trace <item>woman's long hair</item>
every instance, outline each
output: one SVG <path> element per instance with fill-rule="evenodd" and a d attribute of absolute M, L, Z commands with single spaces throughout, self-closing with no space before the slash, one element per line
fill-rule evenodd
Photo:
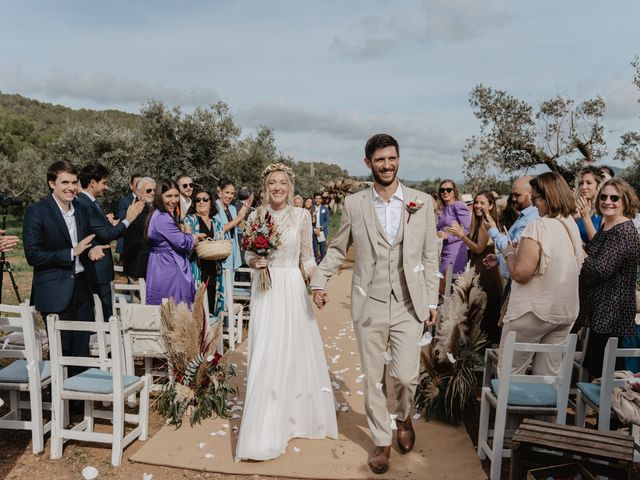
<path fill-rule="evenodd" d="M 171 216 L 176 225 L 179 227 L 179 220 L 176 212 L 170 212 L 165 208 L 162 195 L 172 189 L 176 189 L 179 193 L 179 189 L 177 184 L 173 179 L 163 178 L 157 182 L 153 201 L 147 218 L 145 224 L 145 240 L 148 240 L 148 232 L 150 221 L 155 210 L 158 210 L 162 212 L 167 213 Z"/>
<path fill-rule="evenodd" d="M 492 192 L 487 190 L 484 190 L 479 192 L 474 196 L 472 205 L 471 206 L 472 213 L 471 217 L 470 238 L 477 240 L 478 236 L 479 230 L 482 224 L 483 217 L 478 217 L 475 213 L 474 207 L 477 197 L 484 196 L 487 200 L 490 206 L 489 214 L 493 219 L 497 226 L 499 225 L 496 205 L 495 198 Z"/>

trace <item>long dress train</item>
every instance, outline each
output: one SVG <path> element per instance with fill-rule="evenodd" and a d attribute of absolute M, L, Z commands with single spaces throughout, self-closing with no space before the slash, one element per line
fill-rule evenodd
<path fill-rule="evenodd" d="M 282 233 L 282 242 L 278 250 L 269 260 L 272 288 L 264 293 L 257 289 L 258 275 L 253 276 L 248 346 L 248 371 L 246 396 L 235 459 L 269 460 L 283 454 L 291 438 L 321 439 L 326 437 L 337 438 L 337 425 L 333 392 L 330 381 L 322 341 L 300 267 L 310 274 L 316 266 L 311 245 L 311 219 L 308 212 L 300 208 L 288 207 L 281 211 L 269 210 Z M 246 257 L 248 264 L 254 254 L 247 252 Z"/>

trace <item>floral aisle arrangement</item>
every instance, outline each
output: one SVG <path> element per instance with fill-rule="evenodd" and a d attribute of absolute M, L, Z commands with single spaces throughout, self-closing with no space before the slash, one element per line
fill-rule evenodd
<path fill-rule="evenodd" d="M 242 248 L 246 251 L 251 251 L 258 255 L 266 258 L 276 251 L 281 242 L 281 233 L 278 229 L 270 213 L 261 206 L 248 219 L 243 235 L 242 244 Z M 271 289 L 271 277 L 268 267 L 259 270 L 258 290 L 265 291 Z"/>
<path fill-rule="evenodd" d="M 180 428 L 185 415 L 189 415 L 190 425 L 193 426 L 205 419 L 214 415 L 226 418 L 230 416 L 230 411 L 227 405 L 228 399 L 237 393 L 237 388 L 228 383 L 229 378 L 235 375 L 233 368 L 220 362 L 222 356 L 216 352 L 216 341 L 221 333 L 221 325 L 219 321 L 213 328 L 208 325 L 203 304 L 207 284 L 201 286 L 196 293 L 192 311 L 184 302 L 176 305 L 171 299 L 161 307 L 162 334 L 167 348 L 167 359 L 170 370 L 169 379 L 164 385 L 157 403 L 157 411 L 167 419 L 167 423 Z"/>
<path fill-rule="evenodd" d="M 455 282 L 452 295 L 442 307 L 434 338 L 429 342 L 429 335 L 425 334 L 421 356 L 421 372 L 416 397 L 416 408 L 427 419 L 434 416 L 454 425 L 460 424 L 478 381 L 474 371 L 484 365 L 483 350 L 487 343 L 486 335 L 481 331 L 481 323 L 486 306 L 487 296 L 480 286 L 478 275 L 468 266 L 464 273 Z"/>

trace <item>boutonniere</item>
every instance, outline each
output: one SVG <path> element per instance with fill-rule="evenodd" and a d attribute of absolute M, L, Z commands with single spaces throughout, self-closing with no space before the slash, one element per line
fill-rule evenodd
<path fill-rule="evenodd" d="M 411 216 L 414 214 L 423 207 L 424 203 L 419 200 L 415 200 L 417 201 L 411 201 L 406 203 L 405 207 L 408 213 L 407 223 L 409 223 Z"/>

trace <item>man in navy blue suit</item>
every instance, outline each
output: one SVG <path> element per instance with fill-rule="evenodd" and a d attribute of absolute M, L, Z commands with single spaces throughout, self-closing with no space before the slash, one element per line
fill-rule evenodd
<path fill-rule="evenodd" d="M 325 205 L 323 205 L 323 198 L 321 193 L 314 193 L 314 206 L 315 226 L 313 238 L 313 248 L 317 263 L 320 263 L 326 254 L 327 248 L 327 242 L 329 230 L 330 216 L 329 208 Z"/>
<path fill-rule="evenodd" d="M 27 261 L 33 268 L 33 276 L 31 300 L 37 310 L 41 312 L 44 318 L 51 313 L 58 313 L 63 320 L 94 321 L 93 304 L 85 269 L 91 262 L 99 260 L 104 257 L 104 250 L 110 246 L 103 245 L 91 246 L 96 235 L 91 233 L 87 213 L 75 200 L 77 189 L 77 169 L 68 161 L 57 161 L 50 166 L 47 173 L 47 180 L 51 193 L 44 199 L 30 206 L 26 212 L 23 225 L 23 244 Z M 89 356 L 89 332 L 64 331 L 61 336 L 62 350 L 64 355 L 79 356 Z"/>
<path fill-rule="evenodd" d="M 138 174 L 131 175 L 129 183 L 130 193 L 119 199 L 116 214 L 117 219 L 121 220 L 125 219 L 128 207 L 137 199 L 136 192 L 137 183 L 142 176 Z M 117 239 L 116 248 L 116 252 L 121 255 L 124 253 L 124 245 L 123 238 L 121 237 Z"/>
<path fill-rule="evenodd" d="M 109 173 L 108 169 L 99 163 L 87 165 L 81 169 L 78 176 L 82 189 L 76 201 L 86 209 L 89 221 L 90 229 L 103 243 L 108 244 L 117 239 L 122 237 L 125 231 L 141 212 L 145 202 L 136 200 L 127 208 L 124 219 L 115 225 L 113 225 L 96 199 L 102 197 L 107 190 Z M 110 284 L 114 277 L 113 264 L 111 249 L 104 250 L 105 257 L 100 260 L 88 265 L 87 272 L 92 292 L 98 294 L 100 298 L 104 315 L 107 319 L 112 313 L 112 301 Z"/>

